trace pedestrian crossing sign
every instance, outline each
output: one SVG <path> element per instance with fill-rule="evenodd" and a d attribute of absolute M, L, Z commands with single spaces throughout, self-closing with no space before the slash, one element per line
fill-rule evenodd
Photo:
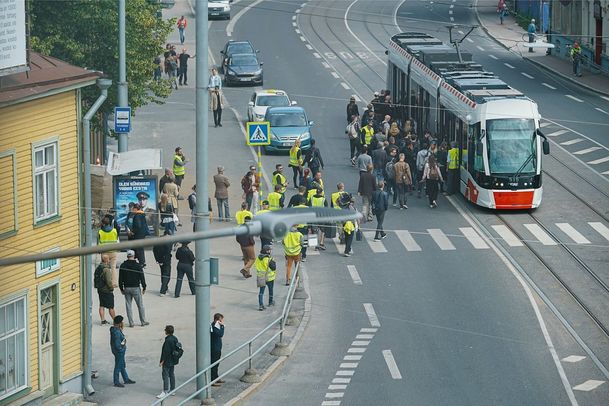
<path fill-rule="evenodd" d="M 266 145 L 270 145 L 270 122 L 246 122 L 247 138 L 247 145 L 254 146 Z"/>

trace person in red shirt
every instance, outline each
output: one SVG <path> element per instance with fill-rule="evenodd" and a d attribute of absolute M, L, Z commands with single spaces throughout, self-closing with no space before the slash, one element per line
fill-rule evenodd
<path fill-rule="evenodd" d="M 177 26 L 179 31 L 179 35 L 181 44 L 184 44 L 185 38 L 185 29 L 187 25 L 187 21 L 183 15 L 182 15 L 178 21 L 177 22 Z"/>

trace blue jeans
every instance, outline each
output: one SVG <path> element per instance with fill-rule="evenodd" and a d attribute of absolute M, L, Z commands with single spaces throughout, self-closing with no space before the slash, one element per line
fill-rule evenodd
<path fill-rule="evenodd" d="M 184 33 L 185 29 L 183 28 L 178 28 L 179 32 L 179 35 L 181 44 L 183 44 L 185 40 L 185 36 Z"/>
<path fill-rule="evenodd" d="M 266 281 L 266 286 L 268 286 L 269 290 L 269 304 L 274 301 L 273 300 L 273 293 L 274 281 Z M 265 289 L 265 285 L 261 287 L 259 287 L 259 293 L 258 298 L 259 302 L 259 306 L 263 306 L 263 301 Z"/>
<path fill-rule="evenodd" d="M 381 181 L 384 181 L 384 178 L 383 169 L 374 169 L 374 173 L 376 180 L 377 183 Z"/>
<path fill-rule="evenodd" d="M 122 377 L 124 382 L 128 382 L 130 379 L 127 373 L 126 369 L 125 356 L 125 352 L 121 352 L 117 353 L 114 353 L 115 361 L 114 369 L 113 374 L 113 382 L 115 385 L 120 383 L 119 378 L 119 372 Z"/>
<path fill-rule="evenodd" d="M 216 198 L 217 202 L 218 212 L 218 219 L 224 219 L 225 221 L 229 221 L 230 214 L 229 211 L 229 207 L 228 198 L 222 199 L 224 198 Z"/>
<path fill-rule="evenodd" d="M 162 368 L 163 392 L 168 392 L 175 389 L 175 381 L 174 366 L 171 366 L 167 367 L 163 366 Z"/>

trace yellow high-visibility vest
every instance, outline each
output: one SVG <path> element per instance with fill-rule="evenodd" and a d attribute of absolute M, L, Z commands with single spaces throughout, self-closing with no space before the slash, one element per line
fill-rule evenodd
<path fill-rule="evenodd" d="M 256 269 L 256 273 L 257 277 L 265 277 L 266 281 L 269 282 L 274 281 L 276 276 L 276 272 L 269 267 L 269 263 L 272 257 L 266 256 L 261 259 L 258 255 L 255 261 L 254 265 Z"/>
<path fill-rule="evenodd" d="M 273 189 L 278 183 L 281 187 L 280 193 L 284 194 L 286 190 L 285 186 L 287 182 L 285 176 L 280 173 L 274 174 L 273 177 L 272 181 Z M 277 182 L 277 177 L 279 177 L 279 182 Z"/>
<path fill-rule="evenodd" d="M 295 148 L 290 149 L 289 155 L 290 155 L 289 165 L 293 166 L 294 167 L 302 166 L 303 165 L 303 161 L 302 154 L 299 158 L 298 153 L 302 150 L 298 147 L 293 147 Z"/>
<path fill-rule="evenodd" d="M 311 203 L 312 207 L 324 207 L 325 198 L 322 196 L 318 196 L 320 197 L 313 196 L 311 199 Z"/>
<path fill-rule="evenodd" d="M 300 254 L 302 248 L 301 245 L 301 239 L 303 235 L 297 231 L 295 232 L 290 232 L 285 236 L 283 241 L 284 249 L 285 254 L 289 256 L 296 256 Z"/>
<path fill-rule="evenodd" d="M 183 162 L 181 157 L 180 156 L 176 154 L 173 158 L 173 172 L 175 176 L 180 176 L 185 174 L 185 166 L 176 165 L 175 162 L 177 159 L 179 162 Z"/>
<path fill-rule="evenodd" d="M 238 211 L 235 215 L 236 221 L 238 225 L 244 224 L 245 222 L 245 217 L 249 216 L 252 220 L 253 216 L 253 214 L 249 211 L 245 209 Z"/>
<path fill-rule="evenodd" d="M 370 144 L 374 135 L 374 129 L 367 126 L 365 126 L 362 130 L 364 133 L 365 140 L 365 144 L 368 145 Z"/>
<path fill-rule="evenodd" d="M 453 148 L 448 151 L 449 158 L 448 169 L 458 169 L 459 165 L 458 158 L 458 148 Z"/>
<path fill-rule="evenodd" d="M 345 234 L 350 234 L 355 230 L 355 226 L 352 221 L 349 220 L 345 222 L 343 226 L 343 231 L 344 229 Z"/>
<path fill-rule="evenodd" d="M 264 213 L 272 211 L 268 209 L 261 209 L 257 211 L 256 214 L 257 215 L 263 214 Z"/>
<path fill-rule="evenodd" d="M 269 209 L 272 211 L 278 210 L 281 208 L 280 205 L 281 194 L 276 192 L 272 192 L 268 194 L 267 199 L 269 203 Z"/>
<path fill-rule="evenodd" d="M 118 237 L 118 233 L 114 227 L 110 230 L 112 231 L 107 232 L 102 229 L 101 228 L 98 232 L 98 238 L 99 244 L 117 243 L 119 241 Z"/>
<path fill-rule="evenodd" d="M 343 193 L 347 193 L 343 191 L 338 191 L 331 194 L 331 201 L 335 209 L 341 209 L 341 208 L 338 203 L 338 200 Z"/>

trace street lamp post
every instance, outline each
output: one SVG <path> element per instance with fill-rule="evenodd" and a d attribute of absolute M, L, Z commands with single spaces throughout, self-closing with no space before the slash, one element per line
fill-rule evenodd
<path fill-rule="evenodd" d="M 119 65 L 117 93 L 118 103 L 118 107 L 128 107 L 128 86 L 126 76 L 126 21 L 125 23 L 126 9 L 125 0 L 118 0 L 118 47 Z M 127 152 L 128 148 L 128 133 L 118 133 L 118 153 Z"/>

